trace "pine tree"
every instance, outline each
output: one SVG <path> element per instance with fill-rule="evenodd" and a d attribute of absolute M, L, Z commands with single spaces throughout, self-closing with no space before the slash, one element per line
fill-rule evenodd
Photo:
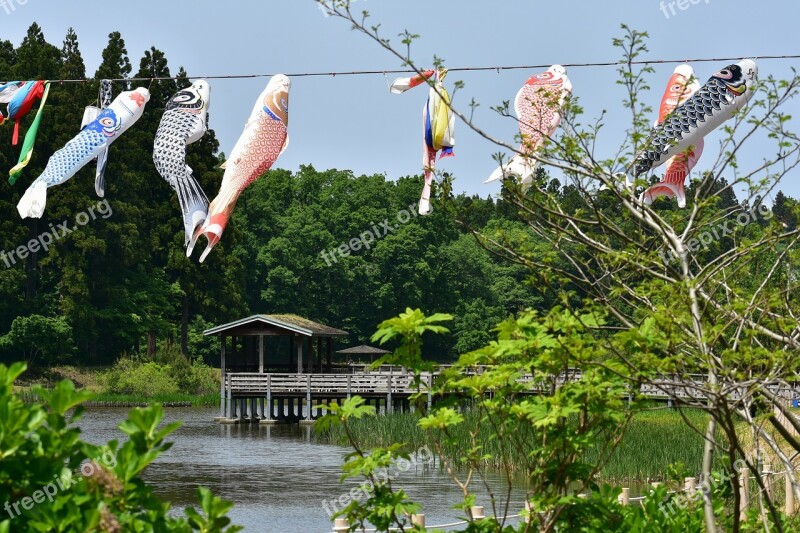
<path fill-rule="evenodd" d="M 109 34 L 109 41 L 102 53 L 102 62 L 95 75 L 97 79 L 120 79 L 129 77 L 132 69 L 124 39 L 119 32 L 113 32 Z M 123 90 L 127 90 L 128 86 L 126 84 Z"/>

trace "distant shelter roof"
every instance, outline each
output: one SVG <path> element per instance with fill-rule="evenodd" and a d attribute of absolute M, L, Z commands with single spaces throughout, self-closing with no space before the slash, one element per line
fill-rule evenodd
<path fill-rule="evenodd" d="M 390 351 L 375 347 L 364 345 L 353 347 L 337 351 L 336 354 L 363 355 L 383 355 L 391 353 Z"/>

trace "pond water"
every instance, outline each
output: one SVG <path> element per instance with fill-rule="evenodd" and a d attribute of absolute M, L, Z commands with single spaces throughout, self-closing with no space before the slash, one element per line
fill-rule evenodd
<path fill-rule="evenodd" d="M 264 426 L 254 425 L 220 425 L 212 421 L 218 409 L 165 409 L 165 422 L 180 420 L 185 423 L 169 439 L 174 446 L 146 471 L 145 479 L 155 487 L 158 494 L 179 509 L 196 505 L 196 488 L 200 485 L 210 488 L 215 494 L 236 503 L 230 515 L 234 524 L 245 526 L 245 532 L 320 533 L 332 531 L 330 515 L 340 497 L 348 493 L 357 483 L 340 484 L 341 466 L 349 449 L 315 442 L 312 428 L 293 425 Z M 428 527 L 464 520 L 462 511 L 450 509 L 463 495 L 444 471 L 425 462 L 429 454 L 424 449 L 415 464 L 400 464 L 391 472 L 393 486 L 403 488 L 413 500 L 422 504 Z M 90 409 L 79 423 L 85 440 L 99 445 L 113 438 L 121 440 L 125 437 L 116 426 L 127 417 L 127 409 Z M 492 513 L 487 489 L 476 480 L 470 488 L 478 495 L 477 503 L 486 507 L 487 514 Z M 516 514 L 523 507 L 524 491 L 517 486 L 512 493 L 508 514 Z M 505 495 L 505 484 L 500 476 L 493 476 L 487 481 L 492 490 Z"/>

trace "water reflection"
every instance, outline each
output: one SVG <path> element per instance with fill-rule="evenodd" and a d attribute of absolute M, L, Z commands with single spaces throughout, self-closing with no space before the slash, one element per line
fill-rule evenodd
<path fill-rule="evenodd" d="M 323 504 L 337 499 L 354 485 L 340 485 L 341 464 L 349 449 L 314 442 L 311 428 L 294 425 L 267 426 L 251 425 L 219 425 L 211 421 L 218 411 L 214 409 L 166 409 L 165 423 L 181 419 L 185 424 L 172 435 L 173 447 L 148 469 L 145 478 L 156 487 L 156 492 L 179 508 L 196 504 L 196 489 L 199 484 L 208 487 L 216 494 L 236 503 L 230 515 L 234 523 L 245 526 L 247 532 L 307 533 L 332 531 L 331 522 Z M 404 488 L 413 500 L 423 503 L 427 524 L 433 525 L 461 520 L 464 514 L 449 508 L 463 497 L 447 475 L 438 469 L 418 465 L 398 474 L 392 485 Z M 101 443 L 114 438 L 122 440 L 124 435 L 115 428 L 127 416 L 125 409 L 97 409 L 87 411 L 80 423 L 86 441 Z M 517 513 L 522 506 L 523 493 L 518 489 L 512 496 L 511 514 Z M 479 503 L 489 508 L 489 501 L 485 488 L 475 485 Z M 502 477 L 496 476 L 489 481 L 495 490 L 504 488 Z"/>

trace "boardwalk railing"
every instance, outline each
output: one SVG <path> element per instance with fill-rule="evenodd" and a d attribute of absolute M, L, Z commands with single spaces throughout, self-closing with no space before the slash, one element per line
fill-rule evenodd
<path fill-rule="evenodd" d="M 420 388 L 413 386 L 413 375 L 404 368 L 384 366 L 373 370 L 362 370 L 356 366 L 353 373 L 317 374 L 275 373 L 270 374 L 250 373 L 226 373 L 225 378 L 225 388 L 235 396 L 251 394 L 262 395 L 270 391 L 274 394 L 299 394 L 303 393 L 340 395 L 361 394 L 392 394 L 406 395 L 420 392 Z M 703 400 L 707 384 L 706 375 L 688 375 L 681 379 L 667 376 L 641 385 L 638 390 L 639 395 L 655 399 L 671 398 L 693 400 Z M 581 378 L 582 372 L 576 369 L 559 374 L 554 380 L 544 381 L 531 388 L 531 393 L 547 392 L 547 384 L 558 386 Z M 784 384 L 761 384 L 775 394 L 790 399 L 798 397 L 798 389 L 789 389 Z M 421 375 L 422 384 L 431 385 L 438 374 L 426 372 Z M 731 399 L 741 398 L 742 391 L 732 388 L 724 394 Z M 528 374 L 520 377 L 519 381 L 523 383 L 534 383 L 534 376 Z M 477 367 L 464 375 L 482 374 L 486 367 Z"/>
<path fill-rule="evenodd" d="M 227 375 L 228 382 L 227 386 L 234 395 L 254 393 L 261 393 L 266 394 L 268 390 L 275 394 L 303 394 L 307 393 L 340 395 L 347 394 L 386 394 L 390 392 L 398 394 L 411 394 L 419 392 L 420 388 L 412 386 L 413 377 L 408 374 L 386 374 L 380 373 L 356 374 L 278 374 L 236 373 Z M 423 375 L 423 381 L 427 382 L 428 375 Z"/>
<path fill-rule="evenodd" d="M 386 412 L 393 412 L 395 402 L 401 408 L 410 408 L 409 395 L 427 393 L 427 405 L 432 406 L 432 388 L 439 373 L 422 372 L 420 385 L 413 385 L 413 374 L 405 368 L 385 365 L 373 369 L 365 365 L 353 365 L 352 373 L 303 374 L 299 373 L 225 373 L 221 388 L 220 419 L 242 418 L 247 409 L 245 400 L 249 401 L 250 419 L 272 419 L 273 400 L 278 400 L 278 416 L 283 416 L 284 410 L 281 402 L 285 399 L 294 418 L 311 419 L 310 407 L 315 400 L 317 405 L 334 399 L 359 395 L 374 403 L 376 408 L 384 405 Z M 705 375 L 666 376 L 648 382 L 628 391 L 629 401 L 635 395 L 658 400 L 679 401 L 689 404 L 705 401 L 708 387 Z M 571 369 L 556 376 L 535 376 L 530 374 L 519 376 L 519 382 L 527 385 L 525 394 L 550 394 L 552 389 L 582 378 L 582 371 Z M 799 389 L 787 387 L 786 383 L 758 383 L 757 385 L 786 400 L 800 398 Z M 750 393 L 753 382 L 729 384 L 717 393 L 735 401 Z M 474 367 L 468 371 L 461 371 L 462 375 L 479 375 L 487 371 L 489 367 Z M 257 400 L 261 405 L 260 409 L 255 405 Z"/>

